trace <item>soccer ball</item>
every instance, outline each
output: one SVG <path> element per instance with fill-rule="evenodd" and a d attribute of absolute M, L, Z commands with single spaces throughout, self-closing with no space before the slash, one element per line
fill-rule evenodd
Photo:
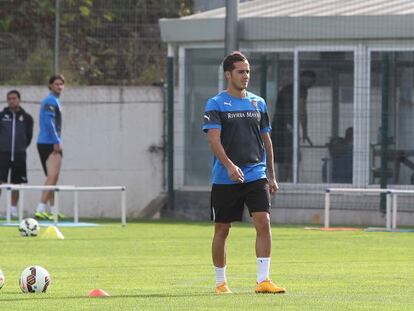
<path fill-rule="evenodd" d="M 30 266 L 23 270 L 19 282 L 20 287 L 23 293 L 35 293 L 46 292 L 47 289 L 51 282 L 50 276 L 47 270 L 39 266 Z"/>
<path fill-rule="evenodd" d="M 3 273 L 1 269 L 0 272 L 0 289 L 4 286 L 5 280 L 4 274 Z"/>
<path fill-rule="evenodd" d="M 40 230 L 40 228 L 39 224 L 35 219 L 31 218 L 26 218 L 19 224 L 19 228 L 18 228 L 21 235 L 26 237 L 29 236 L 37 236 Z"/>

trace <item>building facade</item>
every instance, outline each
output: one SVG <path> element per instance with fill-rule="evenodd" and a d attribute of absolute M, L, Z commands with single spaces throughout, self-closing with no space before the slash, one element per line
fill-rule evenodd
<path fill-rule="evenodd" d="M 414 131 L 411 121 L 414 115 L 414 3 L 400 0 L 385 1 L 381 0 L 335 2 L 326 0 L 315 1 L 257 0 L 239 4 L 239 48 L 250 59 L 252 75 L 249 90 L 266 98 L 272 120 L 280 120 L 282 91 L 289 94 L 293 113 L 289 116 L 292 156 L 291 171 L 281 180 L 281 192 L 274 200 L 274 222 L 319 222 L 322 218 L 323 194 L 326 187 L 377 187 L 384 185 L 394 188 L 414 189 L 414 141 L 410 139 Z M 175 153 L 174 162 L 175 188 L 185 196 L 194 191 L 208 191 L 211 165 L 211 153 L 201 129 L 205 101 L 224 87 L 220 63 L 224 56 L 225 7 L 177 19 L 159 20 L 163 40 L 175 48 L 178 67 L 178 96 L 175 111 Z M 354 196 L 336 205 L 355 217 L 343 217 L 337 222 L 348 223 L 381 223 L 382 198 L 378 197 L 361 200 Z M 414 196 L 408 196 L 400 201 L 402 212 L 414 210 Z M 300 76 L 305 72 L 314 74 L 314 81 L 311 86 L 305 88 Z M 305 101 L 307 125 L 303 124 L 303 101 Z M 208 196 L 200 208 L 208 209 Z M 274 125 L 275 131 L 287 130 Z M 283 151 L 279 148 L 276 152 L 276 157 Z M 367 217 L 359 216 L 366 212 Z"/>

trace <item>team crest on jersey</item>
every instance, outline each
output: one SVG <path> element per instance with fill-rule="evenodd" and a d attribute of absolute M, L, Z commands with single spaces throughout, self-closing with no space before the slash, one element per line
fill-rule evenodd
<path fill-rule="evenodd" d="M 256 100 L 254 98 L 251 102 L 255 109 L 258 109 L 258 104 Z"/>
<path fill-rule="evenodd" d="M 24 119 L 23 115 L 20 115 L 19 120 L 19 121 L 23 122 L 21 121 L 24 121 Z"/>

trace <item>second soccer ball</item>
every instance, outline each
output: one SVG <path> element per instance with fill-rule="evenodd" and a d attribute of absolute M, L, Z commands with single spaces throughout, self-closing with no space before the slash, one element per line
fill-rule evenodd
<path fill-rule="evenodd" d="M 26 237 L 31 236 L 36 236 L 38 235 L 40 231 L 40 227 L 38 222 L 35 219 L 31 218 L 25 218 L 27 219 L 23 219 L 19 225 L 19 228 L 18 228 L 21 235 Z"/>

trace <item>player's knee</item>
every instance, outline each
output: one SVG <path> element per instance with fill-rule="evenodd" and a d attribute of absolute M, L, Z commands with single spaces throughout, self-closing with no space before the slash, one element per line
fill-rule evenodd
<path fill-rule="evenodd" d="M 231 225 L 232 224 L 216 224 L 215 229 L 215 235 L 221 238 L 227 238 Z"/>
<path fill-rule="evenodd" d="M 49 174 L 47 178 L 48 178 L 49 182 L 52 184 L 56 184 L 58 180 L 59 176 L 59 174 L 57 173 L 52 173 L 50 174 Z"/>
<path fill-rule="evenodd" d="M 255 226 L 258 232 L 262 232 L 266 233 L 270 231 L 270 218 L 268 213 L 259 213 L 255 215 L 254 216 L 254 220 Z"/>

